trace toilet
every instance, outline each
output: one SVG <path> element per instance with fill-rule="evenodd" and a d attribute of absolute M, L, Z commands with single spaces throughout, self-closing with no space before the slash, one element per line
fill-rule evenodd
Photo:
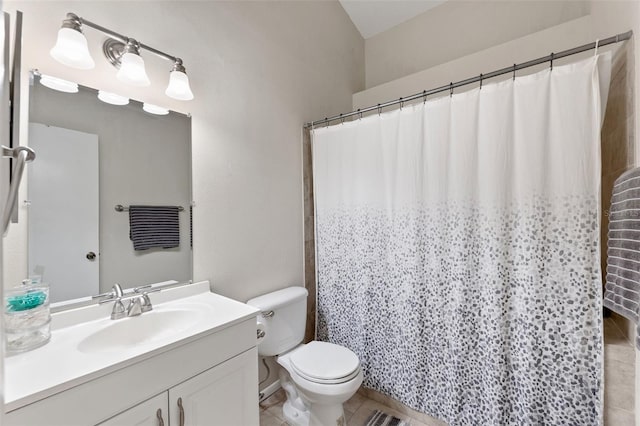
<path fill-rule="evenodd" d="M 259 329 L 265 332 L 263 337 L 258 343 L 258 353 L 262 356 L 276 356 L 278 364 L 282 367 L 279 372 L 280 383 L 288 397 L 282 408 L 287 421 L 292 426 L 325 426 L 346 425 L 343 408 L 343 403 L 353 396 L 363 382 L 363 375 L 357 355 L 346 347 L 330 343 L 315 341 L 303 344 L 305 331 L 307 290 L 302 287 L 290 287 L 248 300 L 248 304 L 260 309 L 261 313 L 258 317 Z"/>

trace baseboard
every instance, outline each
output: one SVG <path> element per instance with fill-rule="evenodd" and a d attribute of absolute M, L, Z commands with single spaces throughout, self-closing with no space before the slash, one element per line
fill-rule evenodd
<path fill-rule="evenodd" d="M 279 379 L 275 381 L 263 389 L 259 394 L 259 401 L 261 402 L 273 394 L 281 388 Z"/>

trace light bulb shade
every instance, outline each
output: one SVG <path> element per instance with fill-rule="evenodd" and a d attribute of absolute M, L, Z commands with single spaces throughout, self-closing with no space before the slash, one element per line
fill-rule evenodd
<path fill-rule="evenodd" d="M 165 115 L 169 114 L 169 110 L 156 105 L 151 104 L 147 103 L 143 103 L 143 110 L 148 113 L 158 115 Z"/>
<path fill-rule="evenodd" d="M 179 100 L 192 100 L 194 96 L 190 88 L 188 76 L 183 72 L 175 70 L 170 73 L 170 78 L 168 86 L 165 92 L 167 96 Z"/>
<path fill-rule="evenodd" d="M 108 103 L 114 105 L 127 105 L 129 102 L 129 98 L 119 95 L 101 90 L 99 90 L 98 95 L 98 99 L 103 102 Z"/>
<path fill-rule="evenodd" d="M 149 86 L 151 83 L 146 73 L 143 59 L 137 54 L 127 52 L 122 55 L 120 68 L 116 76 L 119 81 L 136 86 Z"/>
<path fill-rule="evenodd" d="M 76 93 L 79 91 L 78 84 L 69 81 L 54 77 L 46 75 L 41 75 L 40 79 L 40 83 L 44 86 L 55 90 L 67 93 Z"/>
<path fill-rule="evenodd" d="M 50 51 L 50 55 L 59 62 L 70 67 L 80 69 L 91 69 L 95 67 L 95 63 L 89 52 L 86 38 L 80 31 L 67 27 L 59 29 L 56 43 Z"/>

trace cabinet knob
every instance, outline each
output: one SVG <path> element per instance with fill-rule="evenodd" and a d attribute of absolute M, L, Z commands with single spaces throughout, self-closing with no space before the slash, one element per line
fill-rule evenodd
<path fill-rule="evenodd" d="M 185 417 L 184 410 L 182 402 L 182 397 L 178 398 L 177 402 L 179 409 L 179 426 L 184 426 L 185 424 Z"/>
<path fill-rule="evenodd" d="M 164 423 L 162 415 L 162 410 L 160 409 L 158 409 L 156 414 L 158 419 L 158 426 L 164 426 Z"/>
<path fill-rule="evenodd" d="M 93 252 L 91 251 L 86 254 L 86 258 L 91 261 L 95 260 L 96 256 L 97 255 Z"/>

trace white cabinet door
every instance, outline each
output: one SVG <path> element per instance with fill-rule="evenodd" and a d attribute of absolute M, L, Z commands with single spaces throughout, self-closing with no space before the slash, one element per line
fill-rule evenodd
<path fill-rule="evenodd" d="M 170 389 L 169 394 L 169 407 L 172 426 L 232 426 L 236 425 L 249 426 L 259 424 L 258 387 L 258 370 L 257 349 L 253 348 Z"/>
<path fill-rule="evenodd" d="M 168 417 L 168 393 L 164 392 L 156 396 L 129 409 L 104 422 L 99 424 L 99 426 L 169 426 Z"/>

